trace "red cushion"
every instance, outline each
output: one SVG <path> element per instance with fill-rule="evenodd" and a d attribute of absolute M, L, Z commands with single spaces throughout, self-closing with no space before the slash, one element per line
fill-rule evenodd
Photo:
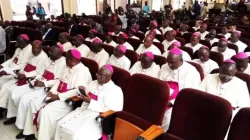
<path fill-rule="evenodd" d="M 97 77 L 96 76 L 97 71 L 98 73 L 99 68 L 98 64 L 93 60 L 86 58 L 82 58 L 81 61 L 85 66 L 89 68 L 90 73 L 91 73 L 93 81 L 94 79 L 95 81 Z"/>
<path fill-rule="evenodd" d="M 170 125 L 168 132 L 169 133 L 186 140 L 223 140 L 226 134 L 228 127 L 229 127 L 232 114 L 232 108 L 230 103 L 226 100 L 208 93 L 193 89 L 182 89 L 176 99 L 173 109 Z"/>
<path fill-rule="evenodd" d="M 129 72 L 123 69 L 113 66 L 112 66 L 114 70 L 114 72 L 112 76 L 112 81 L 118 86 L 122 89 L 123 93 L 126 93 L 126 89 L 128 85 L 129 81 L 131 77 Z"/>

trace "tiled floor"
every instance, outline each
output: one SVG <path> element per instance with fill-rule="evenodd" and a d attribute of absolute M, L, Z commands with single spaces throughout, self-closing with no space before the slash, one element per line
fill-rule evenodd
<path fill-rule="evenodd" d="M 9 126 L 3 125 L 3 122 L 7 119 L 0 119 L 0 140 L 16 140 L 16 138 L 15 138 L 18 133 L 20 132 L 14 124 L 12 125 L 7 125 Z"/>

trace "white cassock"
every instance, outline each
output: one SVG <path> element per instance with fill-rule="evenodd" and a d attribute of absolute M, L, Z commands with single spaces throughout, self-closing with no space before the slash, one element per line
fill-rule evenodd
<path fill-rule="evenodd" d="M 192 27 L 192 29 L 194 29 L 196 31 L 200 29 L 200 27 L 194 27 L 196 26 Z"/>
<path fill-rule="evenodd" d="M 117 43 L 116 42 L 112 40 L 110 43 L 107 43 L 106 40 L 103 44 L 109 45 L 114 47 L 114 49 L 117 45 Z"/>
<path fill-rule="evenodd" d="M 160 41 L 158 39 L 154 38 L 153 41 L 154 42 L 160 43 Z"/>
<path fill-rule="evenodd" d="M 72 49 L 74 49 L 74 48 L 70 42 L 65 42 L 67 43 L 62 44 L 64 51 L 66 52 Z"/>
<path fill-rule="evenodd" d="M 144 74 L 155 78 L 159 78 L 158 77 L 160 70 L 160 66 L 158 65 L 154 62 L 152 64 L 149 68 L 145 69 L 142 68 L 141 63 L 140 61 L 139 61 L 135 63 L 129 71 L 131 75 L 136 74 Z"/>
<path fill-rule="evenodd" d="M 18 48 L 16 49 L 14 54 L 13 57 L 8 60 L 2 64 L 0 65 L 3 67 L 0 71 L 5 71 L 5 72 L 10 75 L 4 75 L 1 77 L 0 78 L 0 88 L 1 88 L 3 84 L 7 82 L 13 78 L 14 78 L 14 74 L 15 75 L 13 71 L 22 69 L 27 63 L 29 59 L 33 56 L 32 51 L 32 47 L 30 44 L 28 45 L 22 49 Z"/>
<path fill-rule="evenodd" d="M 228 41 L 228 43 L 234 44 L 238 46 L 238 52 L 244 52 L 244 51 L 247 47 L 247 45 L 241 41 L 239 40 L 235 43 L 230 42 L 232 41 Z"/>
<path fill-rule="evenodd" d="M 197 32 L 198 33 L 199 33 L 201 37 L 200 36 L 201 40 L 205 40 L 207 38 L 205 38 L 207 34 L 208 36 L 209 32 L 207 31 L 203 32 L 205 33 Z"/>
<path fill-rule="evenodd" d="M 217 34 L 223 36 L 227 39 L 229 39 L 231 37 L 231 33 L 226 33 L 228 34 Z"/>
<path fill-rule="evenodd" d="M 131 61 L 124 55 L 122 57 L 118 58 L 113 55 L 112 54 L 107 63 L 108 64 L 110 64 L 117 67 L 124 69 L 128 71 L 131 65 Z"/>
<path fill-rule="evenodd" d="M 200 65 L 202 68 L 205 76 L 209 74 L 210 74 L 211 71 L 215 69 L 219 68 L 218 64 L 214 61 L 210 59 L 209 60 L 205 62 L 201 62 L 200 59 L 195 59 L 191 61 L 194 62 Z"/>
<path fill-rule="evenodd" d="M 96 53 L 95 53 L 92 51 L 90 51 L 87 57 L 88 58 L 93 60 L 97 62 L 99 66 L 99 68 L 100 68 L 106 64 L 108 62 L 109 58 L 109 55 L 103 48 L 100 52 Z"/>
<path fill-rule="evenodd" d="M 81 107 L 79 107 L 75 110 L 62 119 L 57 123 L 55 138 L 54 140 L 80 140 L 84 139 L 89 140 L 98 140 L 102 135 L 101 123 L 100 125 L 97 121 L 96 123 L 96 117 L 98 117 L 100 113 L 105 112 L 110 110 L 117 111 L 121 111 L 123 108 L 123 94 L 121 89 L 111 81 L 103 85 L 99 85 L 97 81 L 92 81 L 88 86 L 86 90 L 86 93 L 92 98 L 90 102 L 90 103 L 83 102 Z M 78 90 L 75 91 L 79 94 L 80 94 Z"/>
<path fill-rule="evenodd" d="M 187 31 L 183 31 L 185 32 L 180 31 L 181 36 L 187 33 L 189 32 Z"/>
<path fill-rule="evenodd" d="M 45 67 L 44 60 L 47 60 L 48 58 L 47 54 L 45 52 L 41 51 L 41 52 L 38 56 L 34 56 L 34 54 L 27 63 L 19 72 L 19 73 L 24 74 L 27 78 L 34 77 L 38 74 L 40 74 L 44 71 Z M 4 84 L 2 86 L 0 93 L 0 107 L 4 108 L 8 107 L 8 109 L 10 105 L 9 103 L 7 107 L 7 103 L 9 97 L 10 99 L 12 89 L 17 86 L 20 86 L 28 83 L 27 82 L 26 80 L 21 80 L 21 81 L 14 78 L 13 78 L 7 82 Z M 6 116 L 9 118 L 13 115 L 10 114 Z"/>
<path fill-rule="evenodd" d="M 236 77 L 233 77 L 233 79 L 227 83 L 223 84 L 222 83 L 219 77 L 219 76 L 218 72 L 217 74 L 210 74 L 206 76 L 199 86 L 199 89 L 203 91 L 220 97 L 225 99 L 230 102 L 233 108 L 237 108 L 234 110 L 233 111 L 233 118 L 234 116 L 240 108 L 245 107 L 250 107 L 250 99 L 249 95 L 248 88 L 245 82 L 240 79 Z"/>
<path fill-rule="evenodd" d="M 140 38 L 136 36 L 133 36 L 129 38 L 140 40 Z"/>
<path fill-rule="evenodd" d="M 175 39 L 171 41 L 167 41 L 166 38 L 162 43 L 164 46 L 164 51 L 168 51 L 168 49 L 172 43 L 176 42 L 178 40 Z"/>
<path fill-rule="evenodd" d="M 19 87 L 14 88 L 12 91 L 13 94 L 19 93 L 21 90 L 24 94 L 25 93 L 22 97 L 18 99 L 16 103 L 14 101 L 15 106 L 17 106 L 17 113 L 16 126 L 20 129 L 24 129 L 25 120 L 26 120 L 27 111 L 31 101 L 39 98 L 43 99 L 46 94 L 44 90 L 44 88 L 47 87 L 52 87 L 56 80 L 60 78 L 64 69 L 65 67 L 66 69 L 66 62 L 64 57 L 62 57 L 55 61 L 50 60 L 46 61 L 45 60 L 46 66 L 45 70 L 41 76 L 41 74 L 36 77 L 34 81 L 37 80 L 39 80 L 44 83 L 45 86 L 45 87 L 35 87 L 36 88 L 32 89 L 28 86 L 30 85 L 26 85 Z"/>
<path fill-rule="evenodd" d="M 215 38 L 211 40 L 209 38 L 209 40 L 211 47 L 214 43 L 219 42 L 219 39 L 217 38 Z"/>
<path fill-rule="evenodd" d="M 134 51 L 134 49 L 132 45 L 127 42 L 123 43 L 125 44 L 121 44 L 127 47 L 126 48 L 127 50 L 131 50 Z"/>
<path fill-rule="evenodd" d="M 117 33 L 119 34 L 115 34 L 115 32 L 112 32 L 112 36 L 119 36 L 119 35 L 124 33 L 122 32 Z"/>
<path fill-rule="evenodd" d="M 92 80 L 92 78 L 88 68 L 86 67 L 81 63 L 80 63 L 78 64 L 72 68 L 66 68 L 62 75 L 62 78 L 56 81 L 52 88 L 51 88 L 50 92 L 59 96 L 59 100 L 54 101 L 46 105 L 45 107 L 43 103 L 42 103 L 44 98 L 43 98 L 41 103 L 41 99 L 35 100 L 32 101 L 29 110 L 28 108 L 28 112 L 26 120 L 24 130 L 24 134 L 28 133 L 26 129 L 28 129 L 30 134 L 35 133 L 37 138 L 40 140 L 51 140 L 53 139 L 55 135 L 56 125 L 58 121 L 72 111 L 72 108 L 64 101 L 67 99 L 78 95 L 74 92 L 73 88 L 77 88 L 80 86 L 88 87 L 87 86 Z M 39 112 L 37 121 L 34 121 L 36 123 L 38 123 L 38 136 L 37 133 L 36 125 L 35 124 L 33 128 L 33 114 L 38 112 L 37 111 L 41 109 Z M 36 108 L 38 107 L 40 104 L 40 108 Z M 35 116 L 36 119 L 36 114 Z"/>
<path fill-rule="evenodd" d="M 185 47 L 189 47 L 193 49 L 193 53 L 194 53 L 199 50 L 202 46 L 205 46 L 199 43 L 194 46 L 191 45 L 191 43 L 187 43 L 186 45 L 185 43 Z"/>
<path fill-rule="evenodd" d="M 184 61 L 191 61 L 192 60 L 189 54 L 185 51 L 181 50 L 182 52 L 182 57 Z M 163 57 L 167 58 L 167 57 L 169 53 L 169 51 L 165 51 L 162 55 Z"/>
<path fill-rule="evenodd" d="M 156 34 L 161 35 L 162 33 L 157 29 L 155 29 Z M 149 33 L 151 31 L 149 30 L 148 30 L 145 34 L 146 37 Z"/>
<path fill-rule="evenodd" d="M 194 67 L 190 64 L 186 62 L 183 62 L 183 63 L 178 69 L 174 70 L 170 69 L 170 68 L 167 63 L 162 66 L 160 71 L 159 78 L 161 80 L 168 82 L 174 82 L 178 83 L 179 91 L 185 88 L 192 88 L 196 89 L 200 83 L 201 81 L 199 72 L 197 71 L 195 67 Z M 169 109 L 165 111 L 164 118 L 162 124 L 162 128 L 163 126 L 164 130 L 168 130 L 170 122 L 172 112 L 172 108 L 169 108 Z M 169 101 L 172 102 L 170 103 L 174 104 L 175 99 L 173 99 Z M 170 95 L 171 97 L 171 94 Z"/>
<path fill-rule="evenodd" d="M 96 39 L 100 39 L 101 40 L 99 37 L 95 37 L 91 39 L 88 37 L 85 39 L 85 41 L 92 42 Z"/>
<path fill-rule="evenodd" d="M 235 50 L 228 48 L 227 47 L 225 51 L 221 53 L 223 55 L 224 59 L 224 60 L 231 59 L 231 57 L 235 55 L 236 54 Z M 218 49 L 218 47 L 216 46 L 212 48 L 211 51 L 218 52 L 219 52 Z"/>
<path fill-rule="evenodd" d="M 160 30 L 161 30 L 163 35 L 166 35 L 164 34 L 168 31 L 172 31 L 174 29 L 169 26 L 165 28 L 161 27 L 160 26 Z"/>
<path fill-rule="evenodd" d="M 160 52 L 159 48 L 157 48 L 153 43 L 150 47 L 146 48 L 145 49 L 144 44 L 141 44 L 136 51 L 137 54 L 142 54 L 146 52 L 151 52 L 155 55 L 161 55 L 161 50 Z"/>
<path fill-rule="evenodd" d="M 89 47 L 87 45 L 84 44 L 80 45 L 80 46 L 76 48 L 81 54 L 81 57 L 87 57 L 87 56 L 90 51 Z"/>
<path fill-rule="evenodd" d="M 245 68 L 244 73 L 250 75 L 250 64 L 248 62 L 248 65 L 246 69 Z"/>

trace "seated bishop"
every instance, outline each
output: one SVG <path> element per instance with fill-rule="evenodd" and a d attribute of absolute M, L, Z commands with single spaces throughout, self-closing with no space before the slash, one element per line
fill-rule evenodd
<path fill-rule="evenodd" d="M 126 46 L 122 45 L 118 45 L 114 50 L 113 55 L 112 54 L 107 63 L 108 64 L 124 69 L 128 71 L 131 65 L 131 61 L 125 56 L 126 50 Z"/>
<path fill-rule="evenodd" d="M 170 100 L 165 112 L 163 121 L 162 126 L 165 130 L 168 130 L 172 112 L 172 107 L 177 96 L 180 90 L 184 89 L 185 88 L 197 88 L 201 81 L 200 75 L 196 68 L 187 62 L 183 61 L 182 55 L 182 51 L 178 48 L 174 48 L 169 51 L 169 53 L 167 59 L 167 63 L 162 66 L 160 71 L 159 78 L 167 83 L 171 90 L 170 96 Z"/>
<path fill-rule="evenodd" d="M 69 51 L 67 50 L 73 49 L 73 47 L 70 41 L 69 40 L 70 37 L 68 33 L 66 32 L 64 32 L 60 34 L 59 37 L 59 42 L 63 47 L 65 52 Z"/>
<path fill-rule="evenodd" d="M 233 112 L 233 117 L 241 107 L 250 107 L 250 102 L 249 91 L 246 82 L 243 81 L 235 76 L 235 75 L 237 71 L 236 67 L 236 63 L 233 60 L 229 59 L 224 61 L 220 68 L 219 73 L 213 74 L 206 76 L 199 86 L 199 89 L 210 94 L 212 94 L 218 96 L 227 100 L 231 103 Z"/>
<path fill-rule="evenodd" d="M 191 61 L 194 62 L 200 65 L 202 68 L 205 76 L 209 74 L 210 74 L 211 71 L 215 69 L 219 68 L 218 64 L 214 61 L 209 58 L 210 56 L 210 51 L 208 47 L 206 46 L 201 47 L 198 51 L 199 59 L 195 59 Z"/>
<path fill-rule="evenodd" d="M 91 140 L 99 140 L 102 136 L 102 130 L 99 123 L 96 122 L 96 118 L 99 114 L 110 110 L 115 111 L 121 111 L 123 108 L 123 93 L 120 87 L 114 84 L 114 83 L 111 79 L 113 72 L 112 66 L 107 64 L 100 69 L 97 74 L 97 80 L 93 81 L 86 88 L 82 87 L 74 90 L 83 101 L 82 105 L 66 116 L 57 123 L 55 138 L 54 140 L 78 140 L 82 139 Z"/>
<path fill-rule="evenodd" d="M 145 53 L 146 52 L 151 52 L 155 55 L 161 55 L 161 51 L 153 44 L 153 41 L 154 37 L 150 34 L 149 34 L 145 37 L 144 42 L 144 43 L 140 45 L 136 51 L 136 53 L 140 55 L 141 54 Z"/>
<path fill-rule="evenodd" d="M 14 54 L 13 57 L 2 64 L 1 63 L 0 70 L 0 88 L 1 88 L 3 84 L 10 80 L 16 75 L 15 72 L 17 70 L 19 70 L 25 66 L 28 61 L 32 56 L 32 47 L 29 42 L 29 38 L 26 34 L 22 34 L 17 37 L 17 49 L 16 49 Z"/>
<path fill-rule="evenodd" d="M 37 40 L 35 40 L 32 44 L 32 56 L 28 61 L 24 67 L 10 80 L 2 85 L 2 87 L 0 91 L 0 107 L 5 108 L 7 108 L 7 104 L 8 98 L 10 95 L 12 89 L 17 86 L 22 86 L 29 83 L 29 81 L 35 78 L 37 74 L 42 74 L 44 70 L 45 66 L 44 61 L 46 61 L 48 58 L 47 54 L 42 50 L 42 42 Z M 10 115 L 6 117 L 8 118 L 12 118 L 12 115 Z M 8 121 L 4 123 L 4 124 L 8 123 Z"/>
<path fill-rule="evenodd" d="M 71 49 L 73 50 L 68 51 L 66 55 L 66 63 L 67 67 L 63 70 L 61 78 L 57 79 L 56 81 L 48 93 L 48 94 L 35 100 L 32 100 L 28 109 L 25 123 L 23 133 L 25 135 L 29 135 L 30 138 L 34 139 L 35 135 L 38 140 L 52 140 L 54 137 L 56 128 L 56 124 L 59 120 L 72 111 L 72 108 L 64 101 L 67 99 L 77 95 L 73 90 L 81 86 L 86 87 L 92 80 L 92 78 L 88 68 L 81 63 L 80 58 L 81 60 L 81 55 L 79 51 L 75 49 Z"/>
<path fill-rule="evenodd" d="M 19 129 L 23 130 L 26 119 L 27 112 L 30 102 L 35 99 L 44 98 L 46 95 L 45 89 L 48 89 L 52 87 L 56 80 L 60 78 L 62 73 L 62 72 L 66 66 L 66 62 L 64 57 L 62 55 L 63 51 L 63 46 L 58 46 L 56 45 L 51 47 L 50 52 L 50 59 L 46 60 L 44 60 L 45 66 L 46 64 L 43 74 L 38 74 L 34 80 L 29 83 L 31 84 L 26 84 L 22 86 L 17 86 L 13 88 L 11 96 L 9 96 L 8 107 L 8 116 L 16 117 L 16 121 L 15 123 L 18 129 Z M 23 135 L 23 131 L 21 131 L 16 137 L 17 139 L 26 138 L 27 136 L 28 135 Z M 11 122 L 8 123 L 11 124 Z"/>
<path fill-rule="evenodd" d="M 151 52 L 145 52 L 145 53 L 141 55 L 140 60 L 141 61 L 136 62 L 129 71 L 131 75 L 136 74 L 144 74 L 155 78 L 159 78 L 158 77 L 160 70 L 160 66 L 155 63 L 154 60 L 154 54 Z"/>
<path fill-rule="evenodd" d="M 87 57 L 88 53 L 90 52 L 90 48 L 82 42 L 84 42 L 84 40 L 83 36 L 79 34 L 80 35 L 76 35 L 73 40 L 73 42 L 75 46 L 76 49 L 81 53 L 81 57 Z"/>
<path fill-rule="evenodd" d="M 91 59 L 97 62 L 99 66 L 99 68 L 100 68 L 106 64 L 108 62 L 109 58 L 109 54 L 103 49 L 102 45 L 102 41 L 99 39 L 95 39 L 91 44 L 91 50 L 87 56 L 87 58 Z"/>
<path fill-rule="evenodd" d="M 238 72 L 242 72 L 246 74 L 249 74 L 250 76 L 250 71 L 249 56 L 246 54 L 248 53 L 242 52 L 239 53 L 234 56 L 234 57 L 236 64 Z"/>

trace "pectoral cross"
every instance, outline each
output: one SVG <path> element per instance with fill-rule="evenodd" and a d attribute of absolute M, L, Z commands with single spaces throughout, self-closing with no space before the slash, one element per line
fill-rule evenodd
<path fill-rule="evenodd" d="M 60 91 L 63 89 L 64 85 L 64 83 L 62 81 L 59 86 L 60 86 Z"/>

